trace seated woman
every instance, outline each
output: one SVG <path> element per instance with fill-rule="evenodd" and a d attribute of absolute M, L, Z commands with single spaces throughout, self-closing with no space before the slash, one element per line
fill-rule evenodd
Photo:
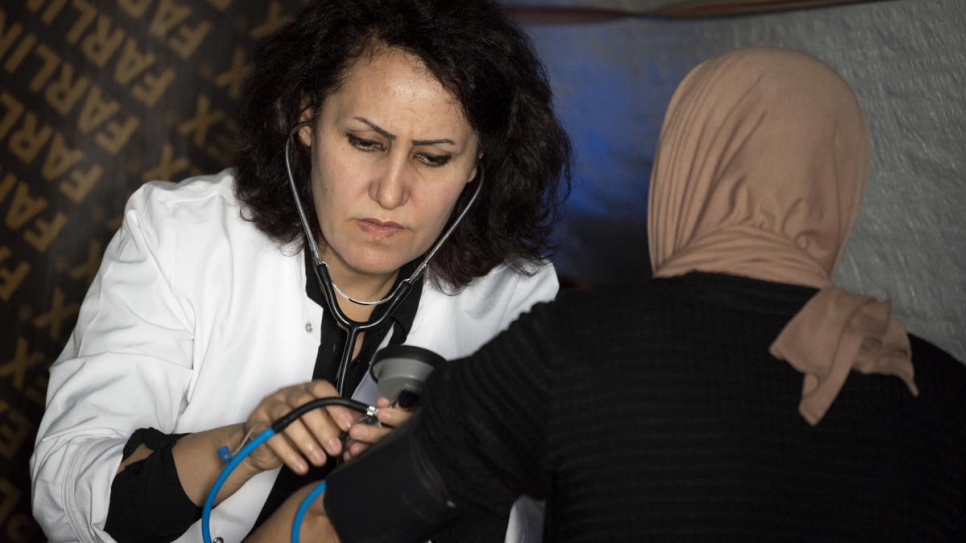
<path fill-rule="evenodd" d="M 323 498 L 313 501 L 301 531 L 344 541 L 420 541 L 461 513 L 478 509 L 505 510 L 519 493 L 547 497 L 546 541 L 961 541 L 966 541 L 966 366 L 927 341 L 908 334 L 890 314 L 890 305 L 838 287 L 830 280 L 857 215 L 868 176 L 871 143 L 859 105 L 847 83 L 826 65 L 801 53 L 775 49 L 743 49 L 719 56 L 696 67 L 679 86 L 665 119 L 650 186 L 649 239 L 655 279 L 636 286 L 561 294 L 555 302 L 540 304 L 472 356 L 438 369 L 430 378 L 421 413 L 363 456 L 330 475 Z M 305 490 L 285 504 L 253 541 L 285 536 Z M 398 411 L 384 408 L 378 418 L 392 424 Z"/>

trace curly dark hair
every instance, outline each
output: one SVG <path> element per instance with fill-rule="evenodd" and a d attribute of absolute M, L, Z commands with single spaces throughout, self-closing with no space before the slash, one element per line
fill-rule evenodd
<path fill-rule="evenodd" d="M 305 243 L 289 187 L 284 158 L 286 140 L 308 106 L 318 115 L 326 97 L 338 90 L 357 59 L 381 46 L 400 49 L 419 58 L 447 90 L 459 100 L 464 114 L 480 139 L 484 183 L 477 201 L 431 263 L 432 277 L 459 289 L 503 262 L 525 273 L 527 262 L 535 262 L 550 255 L 550 234 L 562 203 L 569 193 L 572 156 L 571 144 L 552 108 L 552 94 L 544 66 L 536 56 L 529 38 L 513 23 L 499 5 L 489 0 L 316 0 L 299 17 L 260 44 L 241 105 L 240 126 L 242 145 L 236 161 L 238 196 L 245 206 L 245 215 L 277 243 Z M 293 145 L 292 170 L 303 202 L 311 202 L 308 152 L 302 145 Z M 314 206 L 306 205 L 306 215 L 317 239 L 322 239 Z M 472 194 L 471 184 L 458 199 L 455 211 L 462 209 Z"/>

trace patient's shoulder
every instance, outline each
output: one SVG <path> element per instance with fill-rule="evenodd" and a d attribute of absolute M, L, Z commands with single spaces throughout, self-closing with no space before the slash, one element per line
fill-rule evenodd
<path fill-rule="evenodd" d="M 938 346 L 927 340 L 913 334 L 909 334 L 915 381 L 923 398 L 931 397 L 942 398 L 950 403 L 948 407 L 966 415 L 966 365 Z"/>

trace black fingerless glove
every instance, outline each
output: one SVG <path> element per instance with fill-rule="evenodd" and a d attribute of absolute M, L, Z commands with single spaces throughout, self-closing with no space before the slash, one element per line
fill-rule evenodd
<path fill-rule="evenodd" d="M 196 521 L 201 518 L 202 509 L 194 504 L 185 493 L 178 476 L 171 449 L 178 440 L 186 434 L 165 434 L 153 428 L 136 430 L 124 447 L 123 458 L 128 458 L 142 443 L 154 452 L 144 459 L 129 465 L 116 476 L 112 484 L 110 501 L 105 531 L 120 543 L 167 543 L 178 538 Z"/>

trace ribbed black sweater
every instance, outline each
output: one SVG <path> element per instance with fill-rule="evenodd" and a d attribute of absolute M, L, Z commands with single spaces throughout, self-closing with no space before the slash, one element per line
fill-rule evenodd
<path fill-rule="evenodd" d="M 539 305 L 472 357 L 450 364 L 432 376 L 418 423 L 410 431 L 414 466 L 425 472 L 425 461 L 442 477 L 446 496 L 464 511 L 489 510 L 502 515 L 521 492 L 548 499 L 545 540 L 562 543 L 588 541 L 966 541 L 966 367 L 927 341 L 911 336 L 918 398 L 897 377 L 852 373 L 824 418 L 813 428 L 798 413 L 803 374 L 768 354 L 769 343 L 816 290 L 717 274 L 693 273 L 680 278 L 655 280 L 639 287 L 562 294 L 555 303 Z M 346 541 L 356 541 L 352 525 L 332 510 L 333 521 Z M 332 477 L 333 500 L 348 485 Z M 387 510 L 407 507 L 390 499 L 379 500 Z M 369 511 L 370 522 L 381 517 L 378 511 Z M 414 490 L 399 493 L 411 501 Z"/>

